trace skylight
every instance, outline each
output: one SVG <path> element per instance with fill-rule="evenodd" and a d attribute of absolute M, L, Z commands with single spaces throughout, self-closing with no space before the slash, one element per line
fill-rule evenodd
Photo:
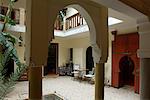
<path fill-rule="evenodd" d="M 117 19 L 113 17 L 108 17 L 108 24 L 109 26 L 121 23 L 122 22 L 124 21 Z"/>

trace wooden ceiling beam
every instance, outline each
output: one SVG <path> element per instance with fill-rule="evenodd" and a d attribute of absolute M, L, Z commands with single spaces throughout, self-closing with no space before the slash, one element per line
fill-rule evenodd
<path fill-rule="evenodd" d="M 118 0 L 125 4 L 135 9 L 144 14 L 150 18 L 150 0 Z"/>

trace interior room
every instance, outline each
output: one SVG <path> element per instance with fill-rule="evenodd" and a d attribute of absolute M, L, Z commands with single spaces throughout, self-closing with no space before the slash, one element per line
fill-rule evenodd
<path fill-rule="evenodd" d="M 36 98 L 35 100 L 51 100 L 50 98 L 57 100 L 141 100 L 150 99 L 148 93 L 149 89 L 146 88 L 149 78 L 142 78 L 148 74 L 145 66 L 149 65 L 148 61 L 149 55 L 149 47 L 147 44 L 149 40 L 149 35 L 146 34 L 149 30 L 148 26 L 139 26 L 142 25 L 150 25 L 148 24 L 139 24 L 143 22 L 147 22 L 147 16 L 150 15 L 132 6 L 129 1 L 125 2 L 121 0 L 111 0 L 112 2 L 101 0 L 94 0 L 78 2 L 78 0 L 71 0 L 66 3 L 63 1 L 57 5 L 55 0 L 45 2 L 40 4 L 40 1 L 38 0 L 37 7 L 39 9 L 35 10 L 37 5 L 31 5 L 37 0 L 31 0 L 30 2 L 27 0 L 19 0 L 15 3 L 11 17 L 16 22 L 16 26 L 8 27 L 6 30 L 19 39 L 19 42 L 14 45 L 21 63 L 25 63 L 28 67 L 19 78 L 13 90 L 5 96 L 5 100 L 26 100 Z M 16 72 L 17 66 L 15 60 L 11 59 L 6 66 L 6 77 L 10 77 L 11 73 Z M 8 0 L 4 0 L 0 5 L 0 14 L 6 15 L 8 7 Z M 2 43 L 0 43 L 0 62 L 2 62 L 4 51 Z M 2 29 L 4 20 L 1 16 L 0 21 L 0 29 Z M 54 5 L 48 6 L 47 2 L 55 4 Z M 40 9 L 41 5 L 46 5 L 46 6 Z M 47 14 L 41 9 L 46 9 Z M 35 87 L 37 87 L 37 93 L 35 93 Z M 138 4 L 143 2 L 140 0 L 139 0 Z M 37 10 L 42 14 L 40 15 Z M 31 69 L 35 67 L 35 70 Z M 44 18 L 41 20 L 37 19 Z M 48 16 L 41 15 L 43 14 Z"/>

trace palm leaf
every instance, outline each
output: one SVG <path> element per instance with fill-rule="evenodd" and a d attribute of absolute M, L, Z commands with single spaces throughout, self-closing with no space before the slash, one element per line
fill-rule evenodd
<path fill-rule="evenodd" d="M 7 26 L 8 26 L 12 27 L 11 26 L 16 24 L 15 21 L 10 18 L 11 13 L 14 3 L 18 0 L 7 0 L 9 1 L 9 5 L 8 10 L 6 15 L 4 15 L 0 14 L 0 19 L 3 19 L 4 20 L 4 24 L 1 32 L 0 33 L 0 46 L 1 44 L 4 50 L 2 54 L 0 51 L 0 100 L 3 100 L 7 93 L 8 93 L 13 90 L 14 85 L 16 84 L 16 80 L 18 80 L 21 75 L 22 75 L 25 70 L 26 70 L 27 66 L 21 63 L 18 57 L 16 48 L 13 46 L 18 42 L 20 42 L 20 40 L 13 35 L 9 33 L 3 31 L 5 30 Z M 5 79 L 5 75 L 7 70 L 6 69 L 8 62 L 12 59 L 13 59 L 17 66 L 18 66 L 15 72 L 16 73 L 12 73 L 9 78 Z"/>

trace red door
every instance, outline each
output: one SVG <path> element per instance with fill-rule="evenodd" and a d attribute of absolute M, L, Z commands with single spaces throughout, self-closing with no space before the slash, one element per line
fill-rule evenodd
<path fill-rule="evenodd" d="M 140 80 L 139 74 L 140 70 L 138 69 L 140 69 L 139 62 L 140 61 L 138 57 L 137 56 L 137 51 L 139 48 L 139 37 L 138 33 L 132 33 L 134 34 L 119 35 L 115 36 L 115 41 L 113 41 L 112 46 L 112 86 L 115 87 L 119 88 L 122 84 L 120 83 L 121 79 L 120 73 L 121 73 L 119 66 L 119 62 L 122 57 L 126 55 L 129 55 L 133 61 L 134 65 L 134 72 L 133 70 L 134 78 L 134 88 L 136 93 L 139 93 L 139 78 Z"/>

